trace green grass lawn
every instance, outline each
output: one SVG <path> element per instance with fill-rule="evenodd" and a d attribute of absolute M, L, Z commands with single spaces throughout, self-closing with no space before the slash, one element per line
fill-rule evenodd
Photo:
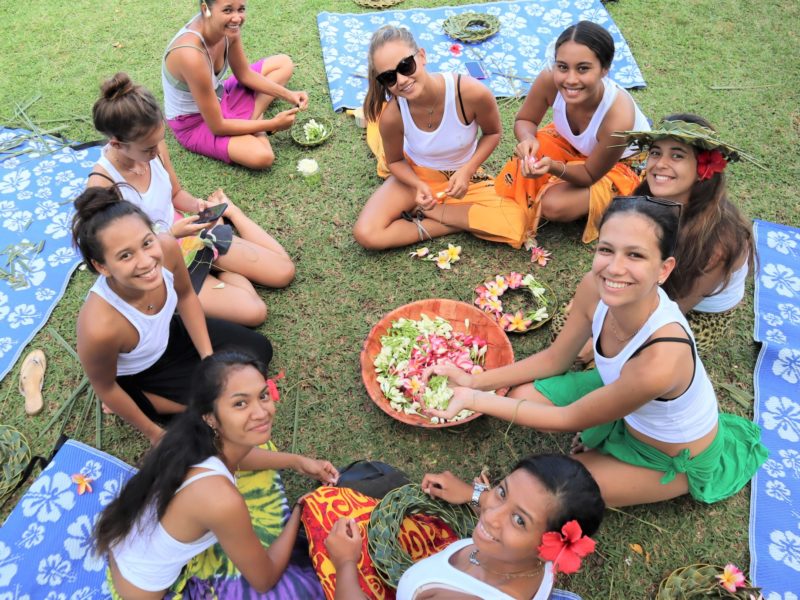
<path fill-rule="evenodd" d="M 570 436 L 542 434 L 484 417 L 459 429 L 427 431 L 394 422 L 370 402 L 361 383 L 358 359 L 361 344 L 373 324 L 387 311 L 418 298 L 443 297 L 472 301 L 472 288 L 494 273 L 531 270 L 528 253 L 460 235 L 426 244 L 438 250 L 450 241 L 463 245 L 462 260 L 448 273 L 429 263 L 410 260 L 404 250 L 375 253 L 362 250 L 352 239 L 351 227 L 378 180 L 362 133 L 348 117 L 331 113 L 315 20 L 318 11 L 364 12 L 349 0 L 251 0 L 243 36 L 249 58 L 286 51 L 298 64 L 290 87 L 309 91 L 312 110 L 333 120 L 337 131 L 328 143 L 310 151 L 298 148 L 285 132 L 272 137 L 278 159 L 270 173 L 254 173 L 187 153 L 167 136 L 174 164 L 185 188 L 200 197 L 220 186 L 285 246 L 297 264 L 297 278 L 286 291 L 261 290 L 271 314 L 260 330 L 272 340 L 276 351 L 272 371 L 287 371 L 273 439 L 280 448 L 327 458 L 340 466 L 358 458 L 381 459 L 401 467 L 417 480 L 426 471 L 450 470 L 470 478 L 485 464 L 498 476 L 525 453 L 566 450 Z M 800 154 L 800 44 L 798 40 L 799 4 L 791 0 L 738 1 L 734 0 L 622 0 L 607 6 L 630 45 L 649 85 L 634 96 L 646 114 L 655 120 L 670 112 L 696 112 L 712 120 L 724 138 L 759 158 L 768 171 L 738 163 L 729 169 L 730 195 L 749 216 L 795 225 L 799 223 L 797 158 Z M 51 0 L 27 5 L 0 3 L 4 34 L 0 39 L 0 118 L 11 113 L 14 102 L 42 93 L 29 115 L 39 120 L 71 115 L 89 115 L 101 80 L 122 69 L 161 96 L 160 58 L 166 43 L 197 7 L 195 1 L 120 0 L 113 2 Z M 589 598 L 648 598 L 667 571 L 694 562 L 747 565 L 748 493 L 744 491 L 726 502 L 706 507 L 687 498 L 607 514 L 596 552 L 582 572 L 561 584 Z M 82 377 L 80 366 L 57 342 L 50 328 L 75 345 L 75 317 L 94 278 L 87 272 L 76 271 L 65 296 L 32 346 L 45 349 L 49 362 L 45 384 L 46 412 L 26 418 L 17 388 L 18 366 L 0 385 L 1 420 L 25 432 L 37 454 L 48 454 L 59 428 L 42 429 Z M 553 252 L 553 262 L 535 272 L 565 301 L 591 262 L 592 248 L 579 243 L 582 225 L 548 225 L 540 230 L 539 242 Z M 752 340 L 752 301 L 738 311 L 735 332 L 706 362 L 713 381 L 752 391 L 752 373 L 757 349 Z M 144 440 L 114 416 L 103 418 L 103 449 L 130 462 L 147 449 Z M 511 124 L 522 99 L 500 101 L 505 137 L 488 165 L 497 171 L 514 146 Z M 312 191 L 294 173 L 298 158 L 316 157 L 323 171 L 323 186 Z M 83 407 L 77 406 L 66 432 L 93 445 L 95 439 L 94 412 L 81 423 Z M 519 358 L 544 347 L 549 336 L 547 329 L 511 339 Z M 66 133 L 75 140 L 96 139 L 91 124 L 76 122 Z M 720 405 L 727 411 L 752 416 L 718 386 Z M 287 479 L 291 498 L 310 488 L 311 482 L 291 475 Z M 445 4 L 407 0 L 400 8 Z M 631 544 L 641 544 L 644 554 L 633 552 Z"/>

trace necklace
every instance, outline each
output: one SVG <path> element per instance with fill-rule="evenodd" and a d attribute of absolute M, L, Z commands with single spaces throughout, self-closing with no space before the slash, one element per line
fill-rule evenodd
<path fill-rule="evenodd" d="M 476 566 L 480 566 L 485 571 L 491 574 L 504 577 L 506 579 L 511 579 L 521 577 L 536 577 L 541 573 L 544 565 L 541 563 L 533 569 L 529 570 L 507 573 L 495 571 L 482 564 L 477 557 L 479 551 L 476 547 L 470 553 L 468 557 L 469 562 Z"/>
<path fill-rule="evenodd" d="M 145 164 L 141 169 L 137 169 L 133 167 L 126 167 L 125 170 L 133 174 L 138 176 L 142 176 L 146 174 L 149 168 L 149 164 Z"/>
<path fill-rule="evenodd" d="M 609 310 L 609 313 L 612 318 L 610 324 L 613 337 L 620 343 L 625 343 L 632 339 L 641 329 L 647 322 L 654 312 L 658 305 L 658 296 L 656 296 L 656 300 L 643 323 L 638 327 L 631 334 L 626 337 L 621 336 L 617 327 L 617 319 Z"/>
<path fill-rule="evenodd" d="M 114 156 L 114 162 L 123 170 L 131 173 L 137 176 L 141 176 L 145 175 L 148 171 L 149 167 L 149 163 L 144 163 L 144 165 L 137 169 L 135 160 L 132 163 L 133 166 L 128 166 L 124 165 L 115 149 Z"/>

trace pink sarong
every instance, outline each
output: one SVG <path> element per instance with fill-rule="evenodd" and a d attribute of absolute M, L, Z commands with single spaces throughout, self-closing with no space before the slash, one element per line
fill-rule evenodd
<path fill-rule="evenodd" d="M 232 162 L 229 156 L 228 147 L 231 136 L 216 136 L 211 131 L 200 113 L 193 113 L 179 116 L 167 121 L 179 143 L 187 149 L 193 152 L 228 163 Z M 228 119 L 244 119 L 249 120 L 252 116 L 255 105 L 256 92 L 240 84 L 234 75 L 224 81 L 224 90 L 220 105 L 223 118 Z M 249 66 L 253 71 L 260 73 L 266 59 L 263 58 Z"/>

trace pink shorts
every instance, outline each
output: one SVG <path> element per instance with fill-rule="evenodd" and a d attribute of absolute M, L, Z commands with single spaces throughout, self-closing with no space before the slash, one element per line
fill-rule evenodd
<path fill-rule="evenodd" d="M 179 116 L 167 121 L 176 138 L 181 145 L 190 151 L 231 164 L 228 149 L 231 136 L 216 136 L 211 131 L 200 113 Z M 220 105 L 223 118 L 230 119 L 250 119 L 254 110 L 256 92 L 239 84 L 234 75 L 225 80 L 223 96 Z M 263 58 L 249 66 L 253 70 L 260 74 L 265 59 Z"/>

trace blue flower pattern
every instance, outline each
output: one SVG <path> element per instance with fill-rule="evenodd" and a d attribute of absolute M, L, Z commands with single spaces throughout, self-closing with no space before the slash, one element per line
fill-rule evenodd
<path fill-rule="evenodd" d="M 564 28 L 580 20 L 590 20 L 607 28 L 614 38 L 616 46 L 615 58 L 609 76 L 625 88 L 644 87 L 646 83 L 624 38 L 599 0 L 524 0 L 438 8 L 400 10 L 388 12 L 355 14 L 318 13 L 317 20 L 333 110 L 361 107 L 367 89 L 367 53 L 371 33 L 384 24 L 407 27 L 427 53 L 428 69 L 435 72 L 452 71 L 467 75 L 465 64 L 470 61 L 481 61 L 489 77 L 483 81 L 497 97 L 521 96 L 527 93 L 531 82 L 553 60 L 554 41 Z M 500 32 L 479 44 L 461 44 L 461 54 L 451 53 L 450 46 L 458 42 L 443 34 L 442 23 L 450 16 L 469 11 L 487 13 L 497 16 L 501 23 Z M 14 178 L 7 185 L 24 185 L 22 179 Z"/>
<path fill-rule="evenodd" d="M 762 440 L 770 451 L 770 456 L 757 473 L 752 483 L 750 536 L 751 574 L 755 584 L 762 587 L 766 600 L 799 600 L 795 592 L 800 589 L 800 267 L 800 229 L 756 220 L 754 229 L 761 268 L 756 276 L 754 339 L 763 343 L 754 374 L 756 396 L 754 420 L 762 427 Z"/>
<path fill-rule="evenodd" d="M 0 266 L 6 274 L 0 273 L 0 379 L 6 375 L 31 339 L 46 320 L 66 287 L 69 277 L 81 259 L 71 245 L 69 226 L 72 215 L 72 201 L 85 187 L 87 177 L 100 152 L 99 147 L 76 151 L 63 147 L 53 152 L 41 151 L 41 144 L 37 140 L 25 142 L 13 151 L 33 148 L 32 152 L 5 158 L 0 154 Z M 26 132 L 20 129 L 0 128 L 0 140 L 7 140 Z M 8 261 L 15 254 L 18 258 Z"/>
<path fill-rule="evenodd" d="M 0 599 L 105 600 L 111 597 L 105 582 L 106 559 L 95 554 L 91 534 L 100 512 L 118 493 L 125 481 L 135 472 L 134 468 L 113 457 L 79 442 L 68 440 L 53 460 L 26 492 L 0 531 Z M 78 473 L 92 479 L 92 491 L 79 495 L 71 476 Z"/>

